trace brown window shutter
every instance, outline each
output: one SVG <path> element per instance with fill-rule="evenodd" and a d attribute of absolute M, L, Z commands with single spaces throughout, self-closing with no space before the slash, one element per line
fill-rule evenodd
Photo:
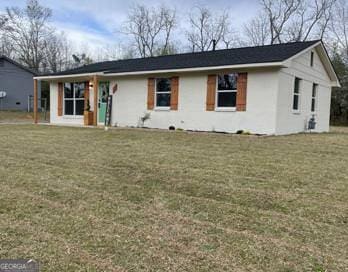
<path fill-rule="evenodd" d="M 64 83 L 60 82 L 58 84 L 58 116 L 62 116 L 63 114 L 63 84 Z"/>
<path fill-rule="evenodd" d="M 89 102 L 89 81 L 86 81 L 85 83 L 84 98 L 84 110 L 86 110 L 88 105 L 87 102 L 88 100 Z"/>
<path fill-rule="evenodd" d="M 247 93 L 247 73 L 240 73 L 238 74 L 237 85 L 237 111 L 246 111 Z"/>
<path fill-rule="evenodd" d="M 215 105 L 216 87 L 216 80 L 217 76 L 215 75 L 208 75 L 207 85 L 207 89 L 206 106 L 206 110 L 209 111 L 214 111 L 215 109 Z"/>
<path fill-rule="evenodd" d="M 155 79 L 153 78 L 149 78 L 148 81 L 148 91 L 147 104 L 147 108 L 148 110 L 152 110 L 154 109 L 155 91 Z"/>
<path fill-rule="evenodd" d="M 170 104 L 171 110 L 178 110 L 178 105 L 179 87 L 179 77 L 172 77 L 171 80 L 171 97 Z"/>

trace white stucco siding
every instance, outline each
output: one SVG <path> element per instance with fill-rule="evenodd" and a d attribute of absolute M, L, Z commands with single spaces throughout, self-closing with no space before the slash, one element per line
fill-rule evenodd
<path fill-rule="evenodd" d="M 75 125 L 83 125 L 83 116 L 73 117 L 75 116 L 58 116 L 58 83 L 54 82 L 51 82 L 50 85 L 50 123 L 54 124 Z"/>
<path fill-rule="evenodd" d="M 147 98 L 147 81 L 142 77 L 129 77 L 131 78 L 124 79 L 110 80 L 110 86 L 117 84 L 117 92 L 113 96 L 112 116 L 111 120 L 113 125 L 124 126 L 131 126 L 135 127 L 139 125 L 139 118 L 143 116 L 146 108 Z"/>
<path fill-rule="evenodd" d="M 308 51 L 293 59 L 290 67 L 308 76 L 317 80 L 325 81 L 326 82 L 330 82 L 330 79 L 320 58 L 316 50 L 314 49 Z M 310 66 L 311 51 L 312 53 L 313 51 L 314 55 L 313 62 L 313 66 Z"/>
<path fill-rule="evenodd" d="M 281 69 L 279 76 L 279 85 L 277 119 L 277 123 L 276 134 L 285 134 L 302 132 L 307 131 L 308 122 L 312 115 L 311 108 L 312 91 L 313 83 L 318 84 L 318 90 L 316 102 L 316 110 L 314 114 L 317 123 L 316 132 L 324 132 L 329 131 L 330 105 L 331 99 L 331 93 L 330 80 L 326 71 L 316 51 L 314 49 L 314 64 L 312 68 L 310 65 L 310 57 L 311 51 L 306 52 L 291 61 L 290 67 Z M 292 110 L 293 102 L 294 82 L 296 76 L 301 79 L 300 96 L 300 112 L 295 112 Z"/>
<path fill-rule="evenodd" d="M 171 126 L 187 130 L 208 131 L 236 132 L 238 130 L 246 130 L 253 133 L 268 134 L 275 134 L 275 120 L 278 82 L 278 71 L 256 71 L 248 73 L 247 96 L 247 112 L 230 112 L 206 111 L 207 74 L 197 74 L 189 73 L 179 75 L 179 102 L 177 111 L 171 111 L 155 110 L 151 111 L 151 116 L 150 120 L 146 121 L 145 126 L 152 128 L 156 128 L 167 129 Z M 111 80 L 111 86 L 118 84 L 118 90 L 113 97 L 113 101 L 112 124 L 120 126 L 139 126 L 140 118 L 147 112 L 147 77 L 124 77 Z"/>
<path fill-rule="evenodd" d="M 316 131 L 319 132 L 328 132 L 330 129 L 330 118 L 331 100 L 331 96 L 332 88 L 327 86 L 319 86 L 318 97 L 317 106 L 318 110 L 317 111 L 317 126 Z"/>

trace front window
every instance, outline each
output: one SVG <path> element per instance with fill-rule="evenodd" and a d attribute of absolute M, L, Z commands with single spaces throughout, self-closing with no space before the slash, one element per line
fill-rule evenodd
<path fill-rule="evenodd" d="M 302 80 L 299 78 L 295 78 L 294 86 L 293 101 L 293 110 L 295 111 L 299 111 L 300 109 L 300 92 L 301 84 Z"/>
<path fill-rule="evenodd" d="M 223 75 L 218 75 L 217 96 L 217 108 L 224 108 L 233 109 L 236 107 L 237 89 L 237 74 L 225 74 Z"/>
<path fill-rule="evenodd" d="M 316 110 L 316 100 L 317 96 L 318 84 L 316 84 L 314 83 L 312 88 L 312 92 L 311 107 L 311 112 L 315 112 Z"/>
<path fill-rule="evenodd" d="M 85 83 L 64 83 L 64 115 L 78 116 L 82 116 L 83 115 L 84 107 L 84 97 Z"/>
<path fill-rule="evenodd" d="M 156 79 L 156 107 L 159 108 L 170 108 L 171 88 L 171 80 L 168 78 L 160 78 Z"/>

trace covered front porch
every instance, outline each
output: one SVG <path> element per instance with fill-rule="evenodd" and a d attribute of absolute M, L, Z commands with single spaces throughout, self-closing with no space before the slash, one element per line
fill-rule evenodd
<path fill-rule="evenodd" d="M 34 122 L 36 125 L 39 121 L 38 102 L 38 96 L 40 92 L 41 81 L 49 82 L 50 88 L 50 123 L 60 123 L 90 126 L 106 125 L 110 123 L 110 118 L 107 118 L 107 112 L 108 100 L 111 105 L 110 86 L 109 79 L 97 74 L 91 75 L 90 75 L 42 77 L 34 77 L 34 101 L 33 105 L 34 117 Z"/>

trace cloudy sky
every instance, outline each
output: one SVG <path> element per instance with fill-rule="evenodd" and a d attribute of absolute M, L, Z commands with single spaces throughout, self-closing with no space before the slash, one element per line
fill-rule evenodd
<path fill-rule="evenodd" d="M 191 8 L 198 5 L 207 7 L 213 11 L 221 12 L 225 10 L 229 11 L 235 28 L 239 28 L 246 21 L 256 14 L 259 7 L 258 0 L 191 0 L 149 0 L 145 1 L 127 0 L 41 0 L 40 3 L 52 9 L 53 13 L 52 24 L 59 30 L 64 31 L 75 47 L 86 46 L 90 51 L 94 52 L 100 48 L 106 46 L 113 46 L 120 43 L 123 40 L 128 38 L 124 35 L 119 33 L 122 23 L 126 18 L 129 7 L 137 3 L 144 4 L 155 7 L 162 4 L 176 8 L 181 24 L 185 24 L 185 19 Z M 6 7 L 13 6 L 23 7 L 27 0 L 0 0 L 0 12 L 5 10 Z"/>

